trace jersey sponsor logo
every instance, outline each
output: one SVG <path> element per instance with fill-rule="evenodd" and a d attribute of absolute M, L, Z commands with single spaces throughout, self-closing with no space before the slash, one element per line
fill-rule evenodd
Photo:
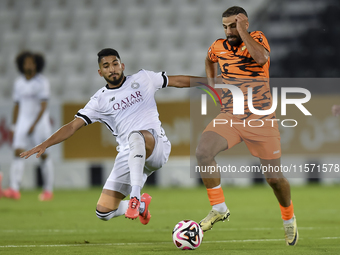
<path fill-rule="evenodd" d="M 140 87 L 139 83 L 135 82 L 131 84 L 131 88 L 136 89 L 138 89 Z"/>
<path fill-rule="evenodd" d="M 120 102 L 114 103 L 113 106 L 112 106 L 114 110 L 124 110 L 129 107 L 135 104 L 143 101 L 143 97 L 142 96 L 141 91 L 136 91 L 135 93 L 131 93 L 130 96 L 128 96 L 120 100 Z"/>

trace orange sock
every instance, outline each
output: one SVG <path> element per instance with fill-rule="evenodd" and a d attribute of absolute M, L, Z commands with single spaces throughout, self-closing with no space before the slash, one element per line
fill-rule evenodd
<path fill-rule="evenodd" d="M 218 204 L 225 202 L 225 199 L 222 188 L 220 187 L 216 189 L 207 189 L 208 196 L 210 203 L 212 206 Z"/>
<path fill-rule="evenodd" d="M 294 215 L 294 210 L 292 200 L 291 203 L 288 207 L 283 207 L 280 203 L 280 208 L 283 221 L 284 220 L 288 220 L 292 219 L 292 218 Z"/>

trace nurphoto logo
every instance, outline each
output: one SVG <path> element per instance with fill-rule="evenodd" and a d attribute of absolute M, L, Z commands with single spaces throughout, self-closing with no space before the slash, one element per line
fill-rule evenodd
<path fill-rule="evenodd" d="M 313 115 L 302 105 L 307 102 L 311 99 L 311 95 L 310 91 L 304 88 L 292 87 L 281 87 L 281 115 L 285 116 L 287 113 L 286 109 L 288 104 L 295 105 L 305 116 L 309 116 Z M 225 84 L 215 84 L 215 88 L 229 89 L 231 91 L 233 98 L 233 115 L 244 115 L 245 103 L 244 95 L 241 89 L 235 85 Z M 278 89 L 275 87 L 273 87 L 272 97 L 272 105 L 270 109 L 263 110 L 257 109 L 253 106 L 253 88 L 248 86 L 248 93 L 247 104 L 250 112 L 256 115 L 262 116 L 269 115 L 275 112 L 278 104 Z M 247 122 L 244 119 L 242 123 L 238 122 L 233 124 L 243 124 L 245 127 L 247 123 L 249 127 L 262 127 L 266 121 L 270 121 L 272 123 L 272 127 L 274 126 L 274 122 L 278 122 L 280 119 L 264 119 L 264 121 L 261 119 L 252 119 Z M 201 115 L 207 115 L 207 99 L 206 94 L 202 94 L 201 99 Z M 294 127 L 298 124 L 297 120 L 291 119 L 285 119 L 280 121 L 283 127 Z M 214 126 L 221 124 L 227 124 L 229 120 L 221 119 L 214 119 Z M 305 96 L 302 98 L 287 98 L 288 93 L 302 94 Z M 201 83 L 206 86 L 210 89 L 216 94 L 222 106 L 222 102 L 218 94 L 215 89 L 208 85 Z M 216 105 L 216 101 L 211 93 L 205 89 L 200 88 L 212 97 Z M 287 122 L 294 122 L 294 125 L 287 125 Z M 251 125 L 252 122 L 257 122 L 257 125 Z M 232 121 L 229 121 L 231 126 L 233 125 Z"/>

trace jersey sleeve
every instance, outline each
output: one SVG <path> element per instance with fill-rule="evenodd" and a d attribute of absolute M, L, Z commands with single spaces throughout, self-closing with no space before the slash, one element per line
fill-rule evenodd
<path fill-rule="evenodd" d="M 209 47 L 208 52 L 208 56 L 210 60 L 214 62 L 218 62 L 218 58 L 216 54 L 215 45 L 217 41 L 216 41 Z"/>
<path fill-rule="evenodd" d="M 147 74 L 151 80 L 151 81 L 153 85 L 156 90 L 167 87 L 168 83 L 168 77 L 165 71 L 161 72 L 156 72 L 144 70 Z"/>
<path fill-rule="evenodd" d="M 254 40 L 259 43 L 269 52 L 270 52 L 270 47 L 267 39 L 263 33 L 264 32 L 258 31 L 254 31 L 251 35 Z"/>
<path fill-rule="evenodd" d="M 80 118 L 84 121 L 86 125 L 88 125 L 92 123 L 97 122 L 99 121 L 98 106 L 98 104 L 97 97 L 92 97 L 90 101 L 86 104 L 84 108 L 80 109 L 76 115 L 75 116 L 76 118 Z"/>
<path fill-rule="evenodd" d="M 40 83 L 40 87 L 38 91 L 37 96 L 40 100 L 45 101 L 43 100 L 48 100 L 50 96 L 50 85 L 49 81 L 45 78 L 42 78 Z"/>

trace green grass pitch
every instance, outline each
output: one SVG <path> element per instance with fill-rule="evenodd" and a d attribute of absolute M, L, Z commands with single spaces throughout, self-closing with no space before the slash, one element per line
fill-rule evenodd
<path fill-rule="evenodd" d="M 21 201 L 14 201 L 2 198 L 0 202 L 0 254 L 139 254 L 256 254 L 340 254 L 340 186 L 311 186 L 292 187 L 292 196 L 295 208 L 300 237 L 298 245 L 290 248 L 285 245 L 281 218 L 278 204 L 269 186 L 256 186 L 243 188 L 233 187 L 224 187 L 224 192 L 228 206 L 231 212 L 230 222 L 218 222 L 211 231 L 206 232 L 201 246 L 196 251 L 182 251 L 177 249 L 172 242 L 171 235 L 172 230 L 176 223 L 184 219 L 201 220 L 209 212 L 210 207 L 204 187 L 186 189 L 180 188 L 163 189 L 152 187 L 147 187 L 142 191 L 150 193 L 153 197 L 150 207 L 152 216 L 149 224 L 145 226 L 137 220 L 128 220 L 122 216 L 106 222 L 97 219 L 95 212 L 96 203 L 102 190 L 98 188 L 86 190 L 56 190 L 54 201 L 46 202 L 39 202 L 37 198 L 39 191 L 23 191 Z"/>

